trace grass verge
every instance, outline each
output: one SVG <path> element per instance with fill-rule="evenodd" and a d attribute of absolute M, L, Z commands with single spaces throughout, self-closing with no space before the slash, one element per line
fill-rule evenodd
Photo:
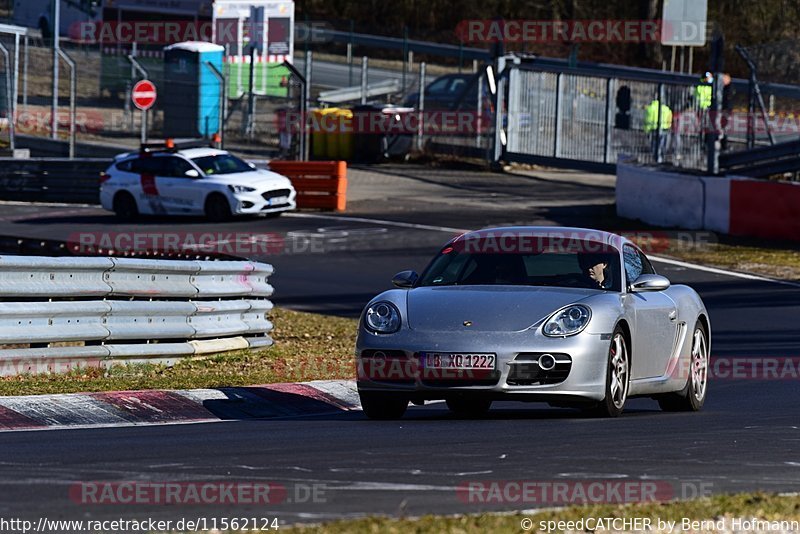
<path fill-rule="evenodd" d="M 326 379 L 342 379 L 355 377 L 354 350 L 357 320 L 331 317 L 276 308 L 271 315 L 276 329 L 271 333 L 276 345 L 261 351 L 240 351 L 203 359 L 182 361 L 172 367 L 150 364 L 118 366 L 111 369 L 91 368 L 73 370 L 64 374 L 12 376 L 0 379 L 0 395 L 20 395 L 148 389 L 179 389 L 206 388 Z"/>
<path fill-rule="evenodd" d="M 571 528 L 564 523 L 559 529 L 557 523 L 593 518 L 650 518 L 652 525 L 650 532 L 658 532 L 658 520 L 676 522 L 675 532 L 683 531 L 702 532 L 755 532 L 766 531 L 766 528 L 746 528 L 736 529 L 735 518 L 751 521 L 755 518 L 762 521 L 800 521 L 800 500 L 795 496 L 781 496 L 757 493 L 751 494 L 720 495 L 696 500 L 627 505 L 606 505 L 576 506 L 532 514 L 485 514 L 448 517 L 436 516 L 425 516 L 414 519 L 397 519 L 378 517 L 334 522 L 308 526 L 295 526 L 281 531 L 297 534 L 371 534 L 476 533 L 480 532 L 503 533 L 585 531 L 576 525 Z M 703 524 L 681 529 L 685 520 L 696 521 L 715 521 L 713 528 L 702 528 Z M 521 528 L 523 519 L 530 519 L 532 528 L 528 530 Z M 556 522 L 556 528 L 548 529 L 550 520 Z M 619 532 L 618 528 L 605 529 L 595 529 Z M 630 532 L 635 532 L 634 528 L 626 528 Z M 770 529 L 771 532 L 787 530 Z M 671 532 L 665 528 L 659 532 Z"/>
<path fill-rule="evenodd" d="M 726 238 L 718 242 L 695 247 L 686 247 L 676 243 L 667 250 L 664 255 L 691 262 L 743 272 L 758 274 L 774 278 L 789 280 L 800 280 L 800 252 L 797 248 L 797 244 L 783 244 L 777 243 L 773 246 L 762 244 L 756 244 L 749 240 L 738 240 L 734 238 Z"/>

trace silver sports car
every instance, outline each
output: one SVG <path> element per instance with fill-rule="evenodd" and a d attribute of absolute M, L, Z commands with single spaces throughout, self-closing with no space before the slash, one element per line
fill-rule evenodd
<path fill-rule="evenodd" d="M 612 418 L 621 414 L 629 397 L 640 396 L 656 398 L 663 410 L 699 411 L 706 398 L 710 327 L 708 312 L 698 294 L 688 286 L 674 285 L 656 273 L 650 261 L 634 243 L 619 235 L 586 229 L 542 227 L 508 227 L 469 232 L 447 242 L 420 276 L 411 270 L 398 273 L 392 281 L 396 288 L 374 297 L 362 313 L 357 340 L 358 387 L 364 412 L 372 419 L 401 418 L 410 402 L 422 405 L 426 400 L 444 399 L 451 411 L 467 416 L 486 413 L 494 400 L 542 401 L 559 407 L 574 407 Z"/>

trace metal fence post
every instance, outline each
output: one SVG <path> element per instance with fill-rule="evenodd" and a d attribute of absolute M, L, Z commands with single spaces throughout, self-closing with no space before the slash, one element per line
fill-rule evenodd
<path fill-rule="evenodd" d="M 606 108 L 605 119 L 605 129 L 604 144 L 603 163 L 608 163 L 612 159 L 611 154 L 613 125 L 614 123 L 615 107 L 612 103 L 612 96 L 616 91 L 616 80 L 612 78 L 608 78 L 606 82 L 606 95 L 605 104 Z"/>
<path fill-rule="evenodd" d="M 296 69 L 292 63 L 284 61 L 283 66 L 289 70 L 292 76 L 297 79 L 301 88 L 301 94 L 299 100 L 299 108 L 301 120 L 300 126 L 301 130 L 299 133 L 299 149 L 296 157 L 300 160 L 308 160 L 307 150 L 308 144 L 307 133 L 309 121 L 307 115 L 306 98 L 310 93 L 305 89 L 308 84 L 306 77 Z M 290 122 L 287 117 L 285 121 L 286 123 L 284 127 L 288 129 Z"/>
<path fill-rule="evenodd" d="M 221 89 L 220 93 L 219 116 L 219 124 L 220 148 L 224 148 L 224 142 L 225 136 L 224 132 L 225 128 L 225 119 L 227 115 L 227 83 L 226 76 L 211 62 L 207 60 L 206 64 L 220 83 Z"/>
<path fill-rule="evenodd" d="M 59 55 L 58 51 L 60 46 L 60 1 L 53 1 L 53 49 L 52 82 L 51 126 L 51 139 L 57 139 L 58 135 L 58 120 L 57 116 L 58 110 L 59 67 Z"/>
<path fill-rule="evenodd" d="M 361 72 L 361 101 L 360 101 L 362 105 L 367 103 L 368 72 L 368 57 L 363 55 L 362 59 Z"/>
<path fill-rule="evenodd" d="M 722 110 L 723 86 L 723 74 L 717 71 L 714 75 L 712 104 L 711 111 L 712 118 L 710 122 L 712 123 L 711 129 L 712 133 L 709 135 L 708 146 L 707 170 L 709 174 L 716 175 L 720 174 L 720 165 L 719 158 L 721 146 L 721 132 L 720 128 L 721 124 L 720 118 Z M 769 126 L 765 120 L 765 125 L 769 133 Z M 754 116 L 749 118 L 754 121 Z M 772 141 L 771 134 L 769 139 Z"/>
<path fill-rule="evenodd" d="M 351 19 L 350 22 L 349 41 L 347 44 L 347 52 L 348 74 L 348 87 L 352 87 L 353 83 L 353 51 L 354 29 L 354 20 Z"/>
<path fill-rule="evenodd" d="M 662 163 L 664 154 L 662 154 L 661 146 L 662 140 L 662 131 L 661 127 L 662 117 L 662 108 L 664 100 L 664 85 L 660 83 L 658 84 L 657 95 L 658 105 L 657 109 L 656 132 L 655 159 L 658 164 Z"/>
<path fill-rule="evenodd" d="M 252 139 L 255 128 L 255 85 L 255 47 L 251 47 L 249 56 L 250 60 L 248 82 L 248 113 L 246 122 L 245 133 Z"/>
<path fill-rule="evenodd" d="M 10 55 L 8 49 L 0 42 L 0 53 L 2 53 L 7 74 L 5 78 L 6 83 L 4 88 L 6 95 L 6 99 L 9 117 L 8 121 L 9 127 L 9 135 L 10 147 L 13 151 L 15 147 L 15 125 L 16 117 L 13 115 L 15 107 L 12 101 L 12 90 L 11 75 L 12 71 L 10 61 Z"/>
<path fill-rule="evenodd" d="M 10 108 L 11 115 L 11 123 L 15 126 L 18 119 L 17 116 L 17 111 L 19 92 L 19 60 L 20 56 L 19 52 L 20 38 L 20 33 L 15 33 L 14 56 L 14 63 L 12 97 Z M 13 137 L 10 141 L 10 149 L 13 151 L 16 147 Z"/>
<path fill-rule="evenodd" d="M 408 43 L 407 45 L 408 37 L 408 30 L 407 26 L 404 26 L 403 30 L 403 34 L 402 63 L 403 61 L 402 70 L 402 82 L 401 86 L 404 91 L 406 86 L 407 68 L 407 59 Z"/>
<path fill-rule="evenodd" d="M 563 85 L 563 74 L 558 72 L 556 79 L 556 92 L 555 96 L 556 100 L 555 104 L 554 125 L 554 140 L 553 153 L 556 158 L 560 157 L 561 153 L 561 122 L 563 102 L 563 97 L 562 93 Z"/>
<path fill-rule="evenodd" d="M 27 33 L 24 37 L 24 50 L 23 54 L 24 58 L 23 73 L 23 81 L 22 79 L 23 87 L 23 108 L 27 113 L 28 99 L 28 75 L 29 53 L 29 39 Z"/>
<path fill-rule="evenodd" d="M 423 139 L 424 131 L 424 117 L 425 103 L 424 96 L 426 84 L 426 62 L 420 62 L 419 85 L 418 112 L 419 114 L 417 140 L 417 150 L 422 150 L 424 145 Z"/>
<path fill-rule="evenodd" d="M 476 148 L 480 148 L 481 144 L 482 130 L 483 126 L 482 122 L 483 100 L 484 76 L 486 76 L 485 72 L 477 79 L 477 89 L 476 116 L 475 125 L 476 135 L 475 139 L 476 143 Z"/>
<path fill-rule="evenodd" d="M 496 63 L 497 67 L 494 74 L 495 84 L 494 102 L 495 110 L 494 124 L 495 128 L 493 143 L 493 152 L 492 163 L 498 164 L 503 156 L 506 140 L 503 128 L 503 121 L 504 117 L 502 108 L 504 104 L 504 93 L 506 85 L 506 57 L 498 57 Z"/>
<path fill-rule="evenodd" d="M 58 53 L 60 56 L 70 68 L 70 79 L 69 128 L 69 158 L 74 160 L 76 147 L 76 94 L 77 90 L 76 81 L 76 64 L 68 54 L 59 48 Z"/>
<path fill-rule="evenodd" d="M 308 116 L 311 103 L 311 88 L 312 68 L 313 56 L 311 51 L 307 51 L 305 59 L 305 70 L 304 74 L 305 82 L 303 88 L 303 101 L 301 117 L 303 124 L 301 157 L 302 161 L 308 161 L 310 158 L 310 145 L 309 128 L 305 125 L 309 124 L 307 114 Z"/>

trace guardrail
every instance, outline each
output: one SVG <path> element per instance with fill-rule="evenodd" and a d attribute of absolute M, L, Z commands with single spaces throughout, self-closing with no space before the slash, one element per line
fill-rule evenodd
<path fill-rule="evenodd" d="M 725 171 L 751 177 L 761 178 L 800 170 L 800 141 L 791 141 L 773 145 L 735 152 L 721 154 L 719 158 L 720 162 L 720 168 Z"/>
<path fill-rule="evenodd" d="M 346 161 L 327 161 L 305 162 L 271 160 L 268 165 L 271 170 L 289 177 L 297 192 L 297 208 L 310 208 L 341 211 L 346 210 L 346 202 L 347 180 L 346 176 L 347 168 Z"/>
<path fill-rule="evenodd" d="M 99 203 L 99 181 L 100 173 L 106 170 L 111 163 L 109 159 L 84 158 L 80 159 L 56 158 L 36 158 L 26 159 L 0 158 L 0 200 L 80 203 L 95 204 Z"/>
<path fill-rule="evenodd" d="M 373 49 L 378 48 L 413 51 L 415 53 L 428 54 L 470 60 L 476 59 L 483 61 L 492 60 L 492 54 L 490 50 L 464 46 L 443 44 L 426 41 L 388 37 L 376 35 L 333 30 L 325 28 L 311 27 L 311 41 L 322 42 L 330 41 L 342 43 L 348 43 Z"/>
<path fill-rule="evenodd" d="M 135 248 L 124 250 L 105 249 L 97 246 L 84 246 L 77 242 L 36 238 L 32 237 L 20 237 L 0 235 L 0 254 L 33 256 L 40 255 L 45 255 L 50 257 L 63 256 L 79 257 L 83 256 L 96 257 L 104 257 L 121 256 L 127 258 L 161 259 L 182 260 L 240 260 L 244 258 L 231 255 L 219 250 L 206 250 L 195 252 L 188 250 L 163 250 L 149 247 L 140 249 Z"/>
<path fill-rule="evenodd" d="M 378 96 L 382 96 L 395 93 L 400 91 L 400 80 L 392 79 L 368 85 L 366 86 L 366 96 L 361 85 L 319 92 L 318 102 L 334 104 L 349 102 L 359 101 L 363 98 L 370 98 Z"/>
<path fill-rule="evenodd" d="M 79 366 L 105 367 L 122 362 L 141 362 L 172 363 L 183 358 L 273 345 L 269 334 L 273 326 L 268 318 L 273 290 L 268 280 L 273 271 L 272 265 L 242 261 L 182 261 L 123 258 L 69 258 L 0 256 L 0 376 L 57 371 Z"/>

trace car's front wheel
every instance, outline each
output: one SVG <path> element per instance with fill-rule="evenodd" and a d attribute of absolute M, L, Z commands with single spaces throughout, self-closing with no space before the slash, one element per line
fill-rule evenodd
<path fill-rule="evenodd" d="M 702 323 L 698 321 L 695 327 L 692 342 L 689 373 L 685 387 L 680 392 L 664 395 L 657 398 L 660 408 L 665 411 L 699 411 L 704 403 L 707 395 L 708 377 L 707 371 L 709 363 L 708 336 Z"/>
<path fill-rule="evenodd" d="M 231 219 L 232 215 L 230 204 L 225 196 L 218 194 L 213 194 L 206 199 L 205 208 L 205 214 L 208 219 L 214 222 L 223 222 Z"/>
<path fill-rule="evenodd" d="M 408 406 L 409 400 L 408 398 L 395 394 L 390 394 L 379 392 L 370 392 L 360 391 L 359 394 L 362 408 L 367 417 L 371 419 L 382 420 L 393 420 L 401 418 L 404 414 Z"/>
<path fill-rule="evenodd" d="M 474 397 L 452 397 L 445 400 L 449 410 L 460 417 L 477 417 L 485 415 L 490 409 L 492 404 L 492 399 Z"/>
<path fill-rule="evenodd" d="M 625 336 L 622 328 L 618 326 L 612 335 L 609 351 L 606 377 L 605 398 L 594 407 L 595 414 L 602 417 L 617 417 L 622 414 L 627 399 L 630 381 L 630 354 Z"/>

